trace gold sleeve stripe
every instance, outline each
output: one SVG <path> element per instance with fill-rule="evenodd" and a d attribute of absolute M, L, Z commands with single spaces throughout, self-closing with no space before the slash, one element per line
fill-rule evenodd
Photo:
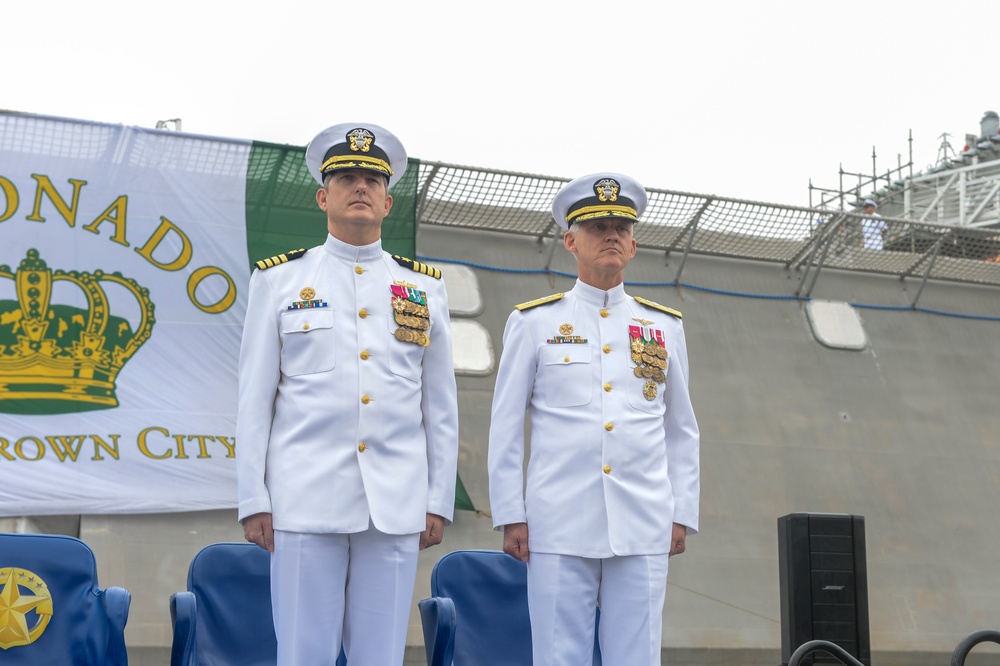
<path fill-rule="evenodd" d="M 535 307 L 557 301 L 564 297 L 565 293 L 559 293 L 515 305 L 515 309 L 522 311 Z"/>
<path fill-rule="evenodd" d="M 442 275 L 440 269 L 422 263 L 399 255 L 392 255 L 392 258 L 400 265 L 414 271 L 431 277 L 435 279 L 441 279 Z"/>
<path fill-rule="evenodd" d="M 306 251 L 303 247 L 299 249 L 287 252 L 257 261 L 255 265 L 258 269 L 263 270 L 279 265 L 304 256 Z"/>
<path fill-rule="evenodd" d="M 666 313 L 679 319 L 683 319 L 681 312 L 637 296 L 633 297 L 637 302 L 647 307 Z"/>

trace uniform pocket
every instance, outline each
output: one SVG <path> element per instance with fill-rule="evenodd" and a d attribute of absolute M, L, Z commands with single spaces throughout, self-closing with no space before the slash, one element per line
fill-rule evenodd
<path fill-rule="evenodd" d="M 544 386 L 541 387 L 545 402 L 550 407 L 582 406 L 591 403 L 594 386 L 592 375 L 592 350 L 590 344 L 546 346 L 542 348 L 540 356 L 541 370 L 545 379 Z"/>
<path fill-rule="evenodd" d="M 309 308 L 311 309 L 287 310 L 281 313 L 281 370 L 284 375 L 293 376 L 331 371 L 335 366 L 336 346 L 333 310 L 328 308 Z"/>
<path fill-rule="evenodd" d="M 424 348 L 417 340 L 418 330 L 412 328 L 404 327 L 396 321 L 394 314 L 390 314 L 388 322 L 389 344 L 389 356 L 388 365 L 390 370 L 393 374 L 414 382 L 419 382 L 421 377 Z M 430 328 L 423 332 L 428 337 L 432 335 Z"/>
<path fill-rule="evenodd" d="M 626 380 L 625 390 L 629 404 L 634 408 L 640 411 L 653 414 L 661 414 L 665 412 L 665 402 L 663 394 L 666 384 L 657 382 L 652 378 L 645 378 L 635 377 L 635 365 L 629 365 L 629 376 Z"/>

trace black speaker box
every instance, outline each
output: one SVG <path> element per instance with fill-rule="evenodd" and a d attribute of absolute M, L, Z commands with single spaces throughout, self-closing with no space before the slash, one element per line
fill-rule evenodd
<path fill-rule="evenodd" d="M 796 513 L 778 518 L 779 568 L 781 610 L 782 666 L 786 666 L 794 651 L 801 645 L 812 640 L 825 640 L 836 644 L 867 666 L 871 665 L 864 516 L 838 514 Z M 840 660 L 825 652 L 814 652 L 802 661 L 803 665 L 831 663 L 840 664 Z"/>

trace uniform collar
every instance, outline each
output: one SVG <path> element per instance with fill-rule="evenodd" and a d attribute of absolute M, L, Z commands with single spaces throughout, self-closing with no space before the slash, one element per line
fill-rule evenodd
<path fill-rule="evenodd" d="M 605 291 L 584 283 L 578 279 L 572 291 L 576 295 L 583 301 L 602 307 L 606 307 L 623 302 L 626 297 L 623 283 L 616 286 L 609 290 Z"/>
<path fill-rule="evenodd" d="M 346 243 L 328 234 L 327 239 L 323 246 L 325 251 L 334 256 L 345 261 L 356 262 L 370 261 L 378 259 L 382 256 L 382 248 L 380 239 L 370 244 L 362 246 L 357 246 Z"/>

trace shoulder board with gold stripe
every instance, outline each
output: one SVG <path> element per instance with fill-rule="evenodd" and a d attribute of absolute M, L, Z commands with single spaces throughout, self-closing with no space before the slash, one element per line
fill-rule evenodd
<path fill-rule="evenodd" d="M 647 307 L 666 313 L 679 319 L 682 319 L 682 314 L 678 311 L 662 305 L 637 296 L 633 297 L 637 302 Z"/>
<path fill-rule="evenodd" d="M 522 311 L 542 305 L 558 301 L 559 300 L 564 297 L 565 293 L 556 293 L 558 294 L 551 295 L 523 303 L 514 306 L 517 310 Z"/>
<path fill-rule="evenodd" d="M 440 269 L 416 261 L 408 258 L 397 255 L 392 255 L 392 258 L 400 265 L 411 270 L 431 277 L 437 279 L 441 279 L 441 273 Z"/>
<path fill-rule="evenodd" d="M 255 266 L 259 269 L 262 270 L 300 258 L 306 253 L 306 249 L 300 249 L 291 251 L 264 259 L 255 262 Z"/>

